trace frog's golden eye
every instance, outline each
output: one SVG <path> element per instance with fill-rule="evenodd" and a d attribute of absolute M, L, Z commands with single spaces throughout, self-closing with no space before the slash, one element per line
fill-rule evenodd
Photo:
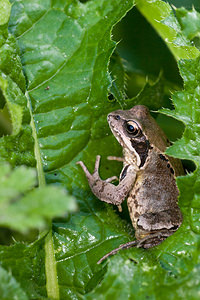
<path fill-rule="evenodd" d="M 126 128 L 127 132 L 135 137 L 139 135 L 140 133 L 140 129 L 137 123 L 133 121 L 127 121 L 126 124 Z"/>

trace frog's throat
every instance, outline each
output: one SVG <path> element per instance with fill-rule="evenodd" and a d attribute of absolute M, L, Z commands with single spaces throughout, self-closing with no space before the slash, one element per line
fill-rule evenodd
<path fill-rule="evenodd" d="M 130 152 L 129 149 L 128 150 L 125 146 L 123 149 L 123 153 L 124 159 L 126 163 L 126 164 L 131 165 L 133 165 L 137 167 L 138 170 L 139 168 L 140 162 L 140 158 L 137 152 L 135 151 Z"/>

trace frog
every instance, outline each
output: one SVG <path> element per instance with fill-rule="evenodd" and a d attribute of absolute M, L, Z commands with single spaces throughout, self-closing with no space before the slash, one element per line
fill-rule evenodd
<path fill-rule="evenodd" d="M 136 240 L 121 245 L 101 258 L 98 263 L 122 249 L 127 249 L 133 247 L 148 249 L 158 245 L 175 232 L 179 228 L 182 223 L 182 214 L 178 204 L 179 191 L 176 182 L 176 177 L 184 174 L 183 166 L 180 160 L 164 153 L 171 144 L 167 137 L 150 113 L 149 109 L 143 105 L 137 105 L 128 110 L 117 110 L 108 114 L 107 120 L 112 133 L 122 147 L 123 157 L 108 156 L 108 159 L 123 162 L 123 167 L 119 177 L 119 182 L 117 186 L 112 182 L 117 179 L 115 175 L 103 181 L 99 175 L 100 155 L 97 154 L 94 171 L 92 175 L 82 161 L 77 162 L 82 168 L 85 174 L 93 194 L 100 200 L 117 206 L 121 212 L 121 203 L 126 199 L 130 218 L 135 231 Z"/>

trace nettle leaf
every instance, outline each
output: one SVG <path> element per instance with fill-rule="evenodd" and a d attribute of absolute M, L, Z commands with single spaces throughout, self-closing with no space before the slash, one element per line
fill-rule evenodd
<path fill-rule="evenodd" d="M 11 6 L 10 2 L 7 0 L 2 0 L 0 4 L 1 5 L 0 10 L 1 8 L 0 23 L 0 58 L 1 56 L 0 65 L 0 69 L 3 73 L 7 75 L 18 85 L 21 90 L 25 91 L 25 80 L 22 69 L 21 60 L 19 54 L 19 50 L 16 44 L 16 41 L 12 34 L 10 34 L 7 28 L 7 25 L 9 21 Z"/>
<path fill-rule="evenodd" d="M 197 12 L 193 6 L 193 9 L 190 11 L 186 10 L 183 6 L 182 8 L 176 9 L 175 10 L 175 14 L 176 12 L 177 19 L 181 27 L 181 29 L 183 33 L 186 37 L 187 39 L 191 40 L 191 44 L 192 42 L 199 50 L 200 48 L 200 13 Z"/>
<path fill-rule="evenodd" d="M 18 282 L 17 283 L 14 277 L 12 277 L 11 273 L 10 273 L 1 267 L 0 268 L 0 289 L 1 299 L 4 300 L 10 299 L 23 300 L 28 300 L 28 297 L 20 286 Z"/>
<path fill-rule="evenodd" d="M 161 73 L 160 74 L 158 78 L 157 78 L 155 82 L 146 81 L 145 85 L 144 86 L 138 94 L 138 95 L 130 99 L 127 99 L 126 102 L 127 107 L 130 108 L 134 105 L 138 105 L 139 104 L 147 106 L 150 110 L 155 110 L 155 111 L 161 108 L 162 107 L 168 107 L 170 106 L 169 95 L 170 93 L 169 88 Z"/>
<path fill-rule="evenodd" d="M 46 289 L 45 285 L 46 281 L 45 276 L 45 266 L 44 262 L 45 258 L 44 243 L 44 237 L 29 245 L 18 243 L 12 246 L 0 246 L 0 254 L 1 268 L 9 272 L 10 276 L 3 274 L 4 280 L 8 277 L 7 281 L 10 280 L 8 283 L 10 284 L 9 291 L 5 289 L 9 286 L 2 287 L 3 295 L 9 295 L 8 299 L 14 299 L 18 296 L 20 300 L 23 299 L 47 299 L 46 294 Z M 16 294 L 12 296 L 12 292 L 16 292 Z"/>
<path fill-rule="evenodd" d="M 12 136 L 5 136 L 0 139 L 0 154 L 1 160 L 9 161 L 13 166 L 23 164 L 33 166 L 35 165 L 34 150 L 34 142 L 30 125 L 30 113 L 27 107 L 27 100 L 24 94 L 25 92 L 25 79 L 23 74 L 21 60 L 19 54 L 19 50 L 16 44 L 15 38 L 8 32 L 7 25 L 9 18 L 11 6 L 8 0 L 1 1 L 2 9 L 2 16 L 0 27 L 0 84 L 1 98 L 0 96 L 1 103 L 1 107 L 6 103 L 10 114 L 10 118 L 12 122 Z"/>
<path fill-rule="evenodd" d="M 29 168 L 22 166 L 11 170 L 10 165 L 4 164 L 0 166 L 0 226 L 6 227 L 25 233 L 29 230 L 35 228 L 42 229 L 49 224 L 49 221 L 56 216 L 62 215 L 68 211 L 72 211 L 76 209 L 74 198 L 67 195 L 63 188 L 54 186 L 47 186 L 33 189 L 37 182 L 35 169 Z"/>
<path fill-rule="evenodd" d="M 195 58 L 199 55 L 199 51 L 195 47 L 191 45 L 190 41 L 185 37 L 181 30 L 181 27 L 174 15 L 173 11 L 169 4 L 163 1 L 159 0 L 154 1 L 148 0 L 137 0 L 136 3 L 139 10 L 145 17 L 155 29 L 165 42 L 177 60 L 182 59 L 188 59 Z"/>
<path fill-rule="evenodd" d="M 37 182 L 35 170 L 21 167 L 11 171 L 9 165 L 5 164 L 0 166 L 1 179 L 0 182 L 1 187 L 0 216 L 0 225 L 14 229 L 22 232 L 26 232 L 31 228 L 42 228 L 55 216 L 62 215 L 64 211 L 73 210 L 74 204 L 73 198 L 66 195 L 63 189 L 56 187 L 40 187 L 40 189 L 33 189 Z M 2 15 L 7 17 L 2 18 L 0 27 L 1 39 L 2 44 L 0 50 L 2 53 L 2 58 L 0 64 L 0 87 L 10 114 L 13 130 L 11 136 L 5 136 L 0 139 L 0 146 L 1 160 L 6 160 L 10 162 L 14 165 L 20 164 L 35 165 L 34 150 L 34 145 L 32 133 L 32 129 L 30 125 L 31 117 L 31 113 L 27 105 L 27 99 L 25 95 L 25 79 L 22 71 L 22 67 L 18 49 L 14 37 L 8 31 L 5 25 L 7 24 L 10 11 L 10 4 L 7 0 L 2 7 L 3 12 Z M 28 187 L 26 184 L 28 181 Z"/>
<path fill-rule="evenodd" d="M 121 57 L 119 56 L 117 52 L 115 52 L 111 57 L 109 66 L 110 76 L 110 80 L 111 82 L 109 99 L 112 100 L 112 98 L 116 100 L 120 105 L 122 109 L 124 108 L 125 110 L 126 106 L 126 102 L 124 100 L 126 97 L 125 86 L 126 88 L 126 74 L 123 65 Z"/>
<path fill-rule="evenodd" d="M 184 60 L 179 62 L 181 74 L 184 79 L 184 91 L 176 92 L 173 96 L 173 101 L 175 109 L 171 111 L 163 109 L 162 112 L 175 118 L 183 122 L 185 126 L 183 137 L 167 150 L 169 154 L 180 158 L 193 160 L 196 166 L 196 169 L 194 173 L 182 178 L 178 178 L 178 182 L 182 196 L 180 200 L 187 210 L 190 215 L 192 230 L 199 234 L 199 228 L 197 216 L 199 207 L 198 203 L 200 198 L 198 185 L 199 177 L 199 158 L 200 154 L 199 143 L 200 136 L 199 127 L 200 110 L 199 105 L 200 94 L 199 93 L 199 87 L 200 83 L 199 78 L 200 71 L 199 66 L 199 57 L 198 59 L 189 61 Z"/>
<path fill-rule="evenodd" d="M 175 9 L 176 16 L 178 20 L 181 27 L 182 33 L 190 40 L 194 39 L 197 35 L 199 38 L 200 26 L 200 13 L 197 12 L 193 6 L 193 10 L 189 11 L 183 7 L 181 7 L 183 8 Z"/>

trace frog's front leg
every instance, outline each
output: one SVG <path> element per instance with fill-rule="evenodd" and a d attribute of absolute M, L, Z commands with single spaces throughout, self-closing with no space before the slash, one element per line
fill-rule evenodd
<path fill-rule="evenodd" d="M 136 174 L 132 167 L 133 166 L 127 166 L 127 170 L 126 175 L 120 182 L 117 186 L 116 186 L 105 180 L 102 180 L 99 176 L 99 172 L 100 156 L 98 155 L 96 159 L 94 173 L 92 174 L 91 175 L 87 168 L 82 161 L 77 162 L 82 168 L 88 180 L 88 182 L 92 191 L 95 195 L 98 198 L 102 201 L 116 205 L 120 205 L 127 196 L 129 192 L 134 184 L 136 178 Z"/>

